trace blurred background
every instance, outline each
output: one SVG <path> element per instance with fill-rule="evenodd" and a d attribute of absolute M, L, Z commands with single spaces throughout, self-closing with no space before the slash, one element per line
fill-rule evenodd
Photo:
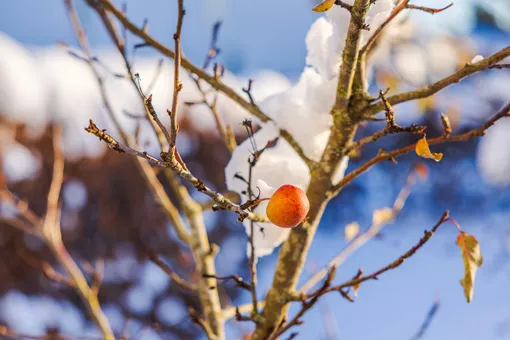
<path fill-rule="evenodd" d="M 187 318 L 187 305 L 198 307 L 197 299 L 174 284 L 159 268 L 146 259 L 146 247 L 154 248 L 178 272 L 193 281 L 193 261 L 191 253 L 180 242 L 148 190 L 131 157 L 111 152 L 83 130 L 90 117 L 109 128 L 95 80 L 84 62 L 68 51 L 78 46 L 62 1 L 17 0 L 0 2 L 0 168 L 9 188 L 39 214 L 44 214 L 53 161 L 50 127 L 54 122 L 64 126 L 64 150 L 66 157 L 62 223 L 64 242 L 75 259 L 91 263 L 102 258 L 105 262 L 105 276 L 99 297 L 116 334 L 126 333 L 132 339 L 201 339 L 200 330 Z M 482 139 L 456 144 L 444 144 L 433 149 L 446 155 L 440 163 L 428 162 L 428 180 L 417 182 L 407 203 L 393 225 L 386 226 L 380 235 L 349 258 L 338 271 L 338 280 L 351 278 L 361 266 L 368 273 L 394 260 L 417 242 L 424 230 L 433 226 L 446 208 L 466 231 L 478 237 L 485 260 L 476 277 L 474 301 L 467 305 L 459 281 L 464 273 L 453 225 L 445 225 L 426 246 L 401 267 L 384 275 L 380 280 L 362 284 L 355 303 L 350 304 L 339 295 L 323 298 L 315 309 L 304 316 L 297 339 L 510 339 L 510 120 L 500 120 Z M 318 15 L 310 10 L 319 1 L 305 0 L 256 1 L 210 0 L 187 0 L 182 42 L 184 55 L 201 66 L 209 50 L 213 24 L 222 21 L 218 41 L 219 53 L 215 61 L 226 65 L 228 83 L 238 91 L 254 78 L 254 96 L 258 101 L 295 83 L 306 64 L 305 34 Z M 434 16 L 421 12 L 408 13 L 386 51 L 374 60 L 370 72 L 370 92 L 390 87 L 395 93 L 419 87 L 446 76 L 478 55 L 487 56 L 510 44 L 510 0 L 465 0 Z M 53 257 L 40 241 L 0 222 L 0 323 L 21 334 L 39 336 L 49 333 L 70 336 L 100 337 L 74 291 L 53 282 L 42 274 L 43 262 L 55 263 Z M 345 247 L 344 225 L 357 220 L 363 230 L 369 227 L 373 210 L 392 204 L 418 157 L 410 154 L 393 163 L 379 164 L 346 188 L 328 207 L 309 254 L 303 281 Z M 449 88 L 431 98 L 395 107 L 397 123 L 427 125 L 429 137 L 441 134 L 440 112 L 449 115 L 455 133 L 476 127 L 510 100 L 510 70 L 487 70 Z M 184 107 L 177 146 L 190 170 L 220 192 L 226 190 L 224 168 L 230 158 L 206 107 Z M 123 65 L 96 14 L 80 0 L 75 2 L 94 54 L 104 66 L 107 90 L 124 127 L 132 130 L 136 127 L 137 97 L 127 80 L 114 75 L 123 72 Z M 209 211 L 205 216 L 211 240 L 222 247 L 216 261 L 218 276 L 237 274 L 248 278 L 245 231 L 232 214 Z M 140 26 L 148 18 L 148 31 L 163 43 L 172 47 L 176 16 L 176 1 L 150 0 L 115 1 L 116 5 L 126 4 L 127 16 Z M 135 67 L 145 85 L 154 82 L 155 106 L 161 112 L 171 103 L 172 63 L 149 48 L 136 50 Z M 388 137 L 350 160 L 347 173 L 373 155 L 380 146 L 390 149 L 416 142 L 414 136 Z M 246 138 L 239 124 L 249 115 L 227 102 L 220 102 L 220 113 L 236 130 L 238 143 Z M 271 283 L 277 252 L 258 261 L 260 298 Z M 227 283 L 221 285 L 223 305 L 249 303 L 249 295 Z M 252 329 L 248 323 L 228 322 L 228 339 L 242 339 Z M 384 125 L 368 122 L 358 134 L 359 138 L 372 133 Z M 13 207 L 0 201 L 0 216 L 8 217 L 17 214 Z M 193 102 L 198 94 L 185 84 L 182 100 Z M 445 7 L 449 1 L 437 0 L 415 3 L 432 7 Z M 141 137 L 147 150 L 156 150 L 156 144 L 150 135 Z M 423 335 L 419 329 L 430 314 L 433 318 Z M 128 48 L 141 41 L 127 34 Z"/>

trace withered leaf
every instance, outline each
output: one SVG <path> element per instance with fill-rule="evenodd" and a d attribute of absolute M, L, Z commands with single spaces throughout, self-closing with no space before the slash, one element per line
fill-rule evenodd
<path fill-rule="evenodd" d="M 461 254 L 464 264 L 464 276 L 460 282 L 464 289 L 464 293 L 468 303 L 472 301 L 474 287 L 474 283 L 476 271 L 483 263 L 483 257 L 481 253 L 479 243 L 475 237 L 463 231 L 461 231 L 458 236 L 456 242 L 459 246 L 461 250 Z"/>
<path fill-rule="evenodd" d="M 417 142 L 415 149 L 417 155 L 423 158 L 428 158 L 433 159 L 437 162 L 438 162 L 442 159 L 443 155 L 442 153 L 432 153 L 429 147 L 429 145 L 426 139 L 426 136 L 425 136 Z"/>
<path fill-rule="evenodd" d="M 326 0 L 324 1 L 312 9 L 313 11 L 318 12 L 323 12 L 327 11 L 332 8 L 335 3 L 336 0 Z"/>

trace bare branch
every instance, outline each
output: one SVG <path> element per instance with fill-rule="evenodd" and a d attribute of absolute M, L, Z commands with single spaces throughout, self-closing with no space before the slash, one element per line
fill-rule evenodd
<path fill-rule="evenodd" d="M 92 290 L 89 286 L 86 279 L 76 263 L 67 251 L 62 240 L 60 226 L 60 218 L 61 212 L 58 203 L 63 180 L 64 168 L 64 157 L 59 145 L 60 141 L 60 129 L 54 128 L 53 144 L 54 152 L 54 159 L 53 176 L 48 197 L 47 209 L 46 214 L 42 222 L 42 233 L 47 245 L 68 274 L 92 317 L 104 336 L 105 340 L 114 340 L 115 338 L 107 319 L 102 310 L 96 294 Z"/>
<path fill-rule="evenodd" d="M 395 19 L 397 15 L 405 9 L 409 2 L 409 0 L 402 0 L 393 10 L 389 17 L 380 25 L 370 37 L 366 44 L 363 47 L 360 52 L 361 55 L 366 55 L 372 48 L 381 35 L 385 27 Z"/>
<path fill-rule="evenodd" d="M 279 330 L 272 334 L 272 336 L 268 339 L 275 340 L 293 326 L 301 324 L 300 318 L 311 308 L 313 307 L 318 300 L 327 290 L 330 286 L 335 276 L 336 272 L 336 267 L 332 267 L 328 272 L 327 276 L 322 285 L 317 292 L 316 295 L 311 298 L 310 301 L 303 301 L 301 310 L 297 313 L 295 317 L 285 324 L 280 327 Z"/>
<path fill-rule="evenodd" d="M 61 211 L 60 211 L 58 202 L 60 197 L 60 193 L 64 177 L 64 157 L 59 145 L 60 141 L 61 131 L 60 127 L 54 126 L 53 131 L 53 140 L 54 160 L 52 180 L 47 199 L 47 207 L 46 214 L 43 220 L 42 230 L 43 236 L 53 242 L 57 242 L 61 239 L 60 224 L 59 220 Z"/>
<path fill-rule="evenodd" d="M 356 277 L 348 281 L 336 286 L 330 286 L 337 266 L 333 266 L 330 270 L 324 282 L 319 289 L 309 295 L 302 296 L 303 301 L 301 310 L 297 313 L 295 317 L 286 324 L 282 326 L 272 335 L 270 339 L 276 339 L 293 326 L 301 324 L 300 318 L 318 301 L 320 297 L 330 292 L 339 292 L 343 297 L 346 294 L 343 289 L 356 286 L 368 280 L 376 280 L 382 274 L 388 271 L 396 268 L 403 264 L 406 260 L 415 254 L 433 235 L 442 224 L 448 220 L 448 211 L 445 211 L 434 227 L 429 231 L 426 230 L 423 237 L 409 250 L 397 259 L 388 265 L 367 276 L 362 276 L 356 275 Z"/>
<path fill-rule="evenodd" d="M 493 65 L 488 68 L 490 69 L 510 69 L 510 64 L 495 64 L 497 65 Z"/>
<path fill-rule="evenodd" d="M 189 60 L 184 57 L 181 57 L 181 66 L 189 72 L 197 76 L 205 81 L 214 88 L 224 94 L 229 98 L 263 122 L 271 121 L 270 118 L 266 115 L 255 105 L 244 99 L 232 89 L 215 77 L 210 75 L 205 71 L 199 67 L 192 64 Z M 145 42 L 143 46 L 150 46 L 157 50 L 162 54 L 170 58 L 175 58 L 175 52 L 165 46 L 148 34 L 144 28 L 139 28 L 126 17 L 124 13 L 109 0 L 98 0 L 105 9 L 113 14 L 122 24 L 125 28 L 135 35 L 141 38 Z M 293 147 L 298 144 L 289 133 L 285 138 Z M 91 0 L 87 0 L 90 6 L 95 8 L 94 4 Z"/>
<path fill-rule="evenodd" d="M 53 175 L 47 200 L 47 210 L 44 218 L 40 219 L 25 206 L 22 214 L 35 222 L 29 230 L 38 230 L 35 235 L 41 238 L 52 252 L 61 266 L 65 269 L 70 278 L 70 280 L 55 271 L 50 267 L 43 265 L 43 272 L 49 277 L 61 283 L 64 283 L 74 288 L 81 298 L 83 303 L 87 308 L 92 318 L 100 330 L 105 340 L 115 340 L 114 336 L 107 319 L 102 310 L 96 294 L 89 287 L 86 279 L 76 263 L 67 251 L 61 237 L 60 222 L 60 217 L 61 213 L 59 205 L 60 191 L 63 183 L 64 163 L 64 159 L 62 151 L 60 148 L 60 129 L 54 126 L 53 133 L 54 162 L 53 169 Z M 66 5 L 72 6 L 71 0 L 66 0 Z M 2 196 L 14 198 L 14 195 L 7 195 L 3 194 Z M 25 225 L 24 229 L 29 229 Z"/>
<path fill-rule="evenodd" d="M 223 320 L 227 321 L 228 320 L 235 317 L 237 312 L 242 313 L 248 313 L 252 316 L 254 314 L 253 309 L 253 303 L 248 303 L 250 304 L 246 304 L 238 306 L 231 306 L 224 309 L 222 313 L 223 315 Z M 259 307 L 263 308 L 265 304 L 265 301 L 258 301 Z"/>
<path fill-rule="evenodd" d="M 405 253 L 396 260 L 384 267 L 369 275 L 356 278 L 341 284 L 335 287 L 331 287 L 328 291 L 334 291 L 345 288 L 352 287 L 369 280 L 375 280 L 382 274 L 388 271 L 396 268 L 405 262 L 405 260 L 414 255 L 422 246 L 426 244 L 433 235 L 442 224 L 448 220 L 448 211 L 445 211 L 439 220 L 430 231 L 425 231 L 423 236 L 418 242 L 418 243 Z"/>
<path fill-rule="evenodd" d="M 390 104 L 393 105 L 417 99 L 428 97 L 451 85 L 459 82 L 464 78 L 473 74 L 484 70 L 493 66 L 510 55 L 510 45 L 491 56 L 475 64 L 466 64 L 463 68 L 449 76 L 438 81 L 422 89 L 403 93 L 388 97 L 387 99 Z M 384 109 L 384 103 L 380 101 L 369 106 L 361 113 L 363 117 L 371 117 Z"/>
<path fill-rule="evenodd" d="M 355 142 L 350 145 L 344 150 L 344 154 L 349 154 L 353 150 L 359 150 L 364 146 L 369 143 L 374 142 L 385 136 L 389 134 L 404 133 L 404 132 L 413 133 L 418 133 L 422 132 L 425 128 L 425 126 L 420 126 L 412 125 L 408 127 L 402 127 L 396 124 L 395 121 L 393 109 L 386 99 L 383 92 L 381 90 L 379 95 L 381 99 L 385 106 L 386 120 L 386 127 L 382 130 L 377 132 L 372 135 L 366 137 Z"/>
<path fill-rule="evenodd" d="M 406 8 L 409 9 L 414 9 L 423 11 L 433 15 L 434 14 L 439 13 L 453 6 L 453 2 L 448 5 L 444 7 L 439 9 L 429 8 L 430 7 L 417 6 L 410 4 L 406 5 Z"/>
<path fill-rule="evenodd" d="M 350 12 L 352 11 L 352 5 L 350 5 L 340 0 L 336 0 L 335 3 L 335 5 L 341 6 L 340 7 L 345 9 Z"/>
<path fill-rule="evenodd" d="M 335 115 L 341 114 L 346 107 L 350 98 L 359 54 L 360 52 L 360 42 L 362 31 L 365 27 L 364 21 L 371 2 L 370 0 L 357 0 L 351 8 L 351 17 L 344 49 L 342 53 L 342 63 L 340 68 L 335 103 L 332 112 Z"/>
<path fill-rule="evenodd" d="M 178 131 L 177 118 L 177 114 L 178 100 L 179 94 L 183 86 L 180 80 L 180 76 L 181 60 L 182 56 L 180 43 L 183 20 L 185 13 L 183 6 L 183 0 L 178 0 L 178 17 L 176 31 L 174 35 L 175 46 L 174 69 L 174 87 L 172 105 L 172 109 L 170 115 L 171 125 L 170 132 L 171 136 L 169 148 L 169 153 L 172 157 L 175 153 L 175 148 L 176 136 Z"/>
<path fill-rule="evenodd" d="M 307 252 L 312 241 L 325 207 L 329 199 L 328 193 L 331 186 L 331 179 L 340 164 L 343 157 L 343 151 L 347 144 L 351 142 L 357 127 L 357 112 L 350 112 L 348 103 L 351 95 L 355 68 L 357 61 L 361 35 L 365 25 L 364 21 L 370 5 L 370 0 L 356 0 L 351 11 L 351 17 L 340 68 L 335 103 L 331 111 L 334 122 L 326 148 L 318 165 L 313 168 L 311 180 L 307 189 L 307 196 L 310 202 L 310 209 L 307 220 L 292 230 L 288 238 L 284 243 L 280 251 L 272 285 L 265 299 L 266 304 L 262 313 L 262 321 L 258 323 L 255 331 L 252 336 L 252 340 L 258 340 L 267 339 L 278 327 L 287 314 L 288 302 L 287 295 L 294 290 L 305 261 Z"/>
<path fill-rule="evenodd" d="M 383 152 L 374 157 L 344 177 L 333 189 L 333 195 L 337 195 L 340 190 L 374 165 L 383 161 L 393 159 L 415 149 L 416 143 L 390 152 Z M 510 102 L 496 114 L 479 127 L 458 135 L 442 135 L 442 136 L 427 140 L 428 145 L 446 142 L 450 142 L 465 141 L 476 137 L 483 136 L 488 128 L 495 124 L 496 121 L 502 118 L 509 116 L 510 108 Z"/>
<path fill-rule="evenodd" d="M 85 130 L 90 133 L 96 136 L 101 140 L 108 144 L 112 149 L 118 152 L 124 152 L 147 160 L 161 167 L 171 169 L 172 171 L 186 180 L 191 184 L 199 191 L 211 198 L 220 206 L 239 215 L 239 220 L 242 221 L 247 218 L 257 222 L 267 222 L 266 218 L 248 211 L 244 210 L 238 205 L 233 203 L 221 194 L 212 190 L 205 185 L 203 181 L 193 176 L 189 170 L 183 168 L 182 165 L 175 160 L 160 160 L 150 155 L 146 152 L 141 152 L 119 143 L 103 130 L 99 129 L 91 119 L 88 126 Z"/>
<path fill-rule="evenodd" d="M 201 327 L 206 334 L 207 338 L 211 340 L 217 339 L 217 337 L 210 327 L 205 321 L 205 320 L 201 318 L 197 311 L 193 308 L 189 306 L 188 310 L 192 321 Z"/>
<path fill-rule="evenodd" d="M 184 222 L 180 216 L 178 211 L 172 203 L 151 167 L 144 161 L 140 159 L 136 159 L 138 166 L 152 193 L 161 206 L 163 210 L 174 226 L 178 236 L 186 244 L 189 238 Z M 119 132 L 124 143 L 129 144 L 129 139 L 123 130 L 114 113 L 111 105 L 107 97 L 106 90 L 102 79 L 91 60 L 91 54 L 85 33 L 82 28 L 74 9 L 69 12 L 70 19 L 76 32 L 81 48 L 87 56 L 87 60 L 97 80 L 103 102 L 107 112 Z M 125 57 L 125 52 L 124 45 L 119 42 L 123 40 L 117 35 L 113 25 L 110 21 L 104 11 L 98 10 L 106 26 L 123 57 Z M 131 72 L 130 65 L 126 57 L 124 59 L 133 83 L 139 91 L 134 77 Z M 160 142 L 165 139 L 161 130 L 156 129 Z M 149 107 L 145 104 L 152 104 L 144 101 L 144 105 L 148 111 Z M 154 118 L 151 122 L 157 125 L 157 121 Z"/>
<path fill-rule="evenodd" d="M 49 263 L 43 261 L 42 265 L 42 269 L 47 278 L 63 285 L 76 289 L 76 286 L 73 281 L 63 275 L 55 270 Z"/>
<path fill-rule="evenodd" d="M 172 281 L 173 281 L 184 289 L 194 291 L 197 289 L 196 285 L 190 283 L 186 280 L 180 276 L 167 265 L 162 259 L 158 257 L 154 251 L 150 250 L 148 252 L 149 259 L 154 263 L 170 277 Z"/>
<path fill-rule="evenodd" d="M 329 262 L 327 266 L 316 273 L 299 289 L 300 293 L 305 294 L 319 282 L 328 272 L 331 268 L 340 266 L 349 256 L 378 234 L 384 225 L 394 220 L 403 207 L 409 195 L 416 176 L 415 169 L 413 169 L 408 176 L 406 183 L 395 200 L 391 213 L 384 221 L 374 221 L 367 231 L 357 236 L 336 256 Z"/>

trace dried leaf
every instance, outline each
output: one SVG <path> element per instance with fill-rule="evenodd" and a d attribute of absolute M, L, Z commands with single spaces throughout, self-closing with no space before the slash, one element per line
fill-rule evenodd
<path fill-rule="evenodd" d="M 372 223 L 375 225 L 379 225 L 387 223 L 393 220 L 394 216 L 393 210 L 390 208 L 381 208 L 381 209 L 374 210 Z"/>
<path fill-rule="evenodd" d="M 474 287 L 474 283 L 476 271 L 483 263 L 483 258 L 480 251 L 480 247 L 477 239 L 473 236 L 468 233 L 461 231 L 458 236 L 456 242 L 459 246 L 461 250 L 461 253 L 464 264 L 464 276 L 460 282 L 464 289 L 465 296 L 468 303 L 472 301 Z"/>
<path fill-rule="evenodd" d="M 442 159 L 443 155 L 442 153 L 432 153 L 429 148 L 429 145 L 426 139 L 426 136 L 425 136 L 417 142 L 415 149 L 417 155 L 423 158 L 428 158 L 433 159 L 437 162 L 438 162 Z"/>
<path fill-rule="evenodd" d="M 318 12 L 325 12 L 332 8 L 335 3 L 336 0 L 326 0 L 324 1 L 312 9 L 313 11 Z"/>
<path fill-rule="evenodd" d="M 352 222 L 345 226 L 344 233 L 345 240 L 348 242 L 355 238 L 358 235 L 360 228 L 359 224 L 356 222 Z"/>

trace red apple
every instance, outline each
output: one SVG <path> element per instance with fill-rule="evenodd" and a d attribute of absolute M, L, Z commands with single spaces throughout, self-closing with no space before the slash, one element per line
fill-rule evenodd
<path fill-rule="evenodd" d="M 301 189 L 292 185 L 287 184 L 282 186 L 274 193 L 270 199 L 266 209 L 266 214 L 269 220 L 274 224 L 282 228 L 293 228 L 300 224 L 305 218 L 309 212 L 310 204 L 305 192 Z"/>

